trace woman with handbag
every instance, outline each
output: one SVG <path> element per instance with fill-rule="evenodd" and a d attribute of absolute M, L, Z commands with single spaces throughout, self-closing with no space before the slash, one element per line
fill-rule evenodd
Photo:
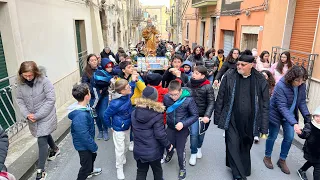
<path fill-rule="evenodd" d="M 205 134 L 210 122 L 210 118 L 213 112 L 214 108 L 214 90 L 210 84 L 210 81 L 206 77 L 208 72 L 206 67 L 202 66 L 195 66 L 192 76 L 187 86 L 192 90 L 192 95 L 195 101 L 198 108 L 199 116 L 199 120 L 193 124 L 190 128 L 190 140 L 191 156 L 189 162 L 190 165 L 196 165 L 196 159 L 202 158 L 201 148 L 202 146 Z"/>
<path fill-rule="evenodd" d="M 293 66 L 287 73 L 276 85 L 272 96 L 270 101 L 269 114 L 269 135 L 266 141 L 266 145 L 265 156 L 263 160 L 266 167 L 273 170 L 273 165 L 271 159 L 272 152 L 275 141 L 279 132 L 280 126 L 282 126 L 283 132 L 283 139 L 281 147 L 280 157 L 277 163 L 281 170 L 286 174 L 290 174 L 290 171 L 286 163 L 286 159 L 290 149 L 294 136 L 295 132 L 301 135 L 301 130 L 299 126 L 298 111 L 299 109 L 306 123 L 311 121 L 310 113 L 307 106 L 306 101 L 306 86 L 305 81 L 307 78 L 306 70 L 300 66 Z"/>

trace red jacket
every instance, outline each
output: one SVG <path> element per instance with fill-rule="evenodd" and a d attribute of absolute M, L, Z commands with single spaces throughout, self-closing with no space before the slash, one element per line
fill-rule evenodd
<path fill-rule="evenodd" d="M 161 103 L 163 102 L 164 95 L 168 93 L 168 89 L 167 88 L 163 88 L 160 84 L 160 86 L 151 86 L 153 87 L 157 90 L 158 94 L 158 102 L 162 102 Z M 166 114 L 164 111 L 164 124 L 166 124 Z"/>

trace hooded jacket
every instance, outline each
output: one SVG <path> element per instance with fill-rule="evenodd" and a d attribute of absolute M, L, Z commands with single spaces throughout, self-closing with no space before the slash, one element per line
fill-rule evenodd
<path fill-rule="evenodd" d="M 191 125 L 198 120 L 199 117 L 198 113 L 198 109 L 196 104 L 193 98 L 192 99 L 192 94 L 191 90 L 187 88 L 182 88 L 182 93 L 179 99 L 186 97 L 186 98 L 182 104 L 176 109 L 172 112 L 171 113 L 167 113 L 167 124 L 169 128 L 174 129 L 175 129 L 175 125 L 179 122 L 182 122 L 184 126 L 183 127 L 183 128 L 187 128 Z M 169 94 L 166 94 L 164 98 L 164 105 L 165 105 L 167 109 L 175 103 L 172 99 Z"/>
<path fill-rule="evenodd" d="M 181 67 L 184 68 L 185 65 L 186 67 L 186 65 L 190 67 L 190 71 L 189 72 L 185 72 L 183 69 L 185 75 L 189 78 L 188 79 L 189 81 L 192 76 L 192 62 L 191 62 L 188 60 L 186 60 L 182 65 Z"/>
<path fill-rule="evenodd" d="M 112 73 L 107 72 L 104 67 L 109 63 L 112 62 L 111 60 L 107 58 L 103 58 L 101 61 L 102 69 L 99 69 L 95 71 L 92 77 L 92 80 L 90 80 L 91 85 L 93 94 L 90 94 L 93 96 L 90 98 L 94 99 L 98 94 L 98 97 L 103 96 L 108 96 L 109 92 L 108 91 L 108 87 L 109 89 L 111 79 L 113 78 Z M 102 90 L 101 94 L 100 91 L 100 90 Z"/>
<path fill-rule="evenodd" d="M 305 121 L 305 123 L 307 123 L 311 121 L 310 113 L 307 106 L 306 101 L 306 84 L 304 83 L 298 87 L 298 95 L 295 109 L 294 110 L 294 114 L 289 111 L 294 99 L 294 91 L 292 86 L 285 83 L 285 81 L 284 77 L 280 79 L 280 80 L 276 85 L 272 96 L 270 102 L 270 106 L 269 117 L 270 123 L 277 125 L 279 125 L 283 119 L 286 119 L 293 127 L 293 125 L 298 123 L 299 121 L 298 109 L 299 109 Z"/>
<path fill-rule="evenodd" d="M 96 152 L 98 149 L 98 147 L 94 140 L 95 134 L 95 129 L 94 120 L 91 115 L 90 112 L 87 107 L 85 107 L 78 105 L 69 113 L 68 118 L 72 121 L 71 126 L 71 133 L 73 141 L 74 146 L 77 151 L 84 151 L 88 150 L 92 152 Z"/>
<path fill-rule="evenodd" d="M 138 98 L 134 101 L 136 101 L 136 108 L 133 112 L 131 116 L 132 124 L 132 128 L 134 136 L 134 152 L 133 150 L 135 160 L 139 160 L 142 162 L 151 162 L 162 158 L 165 146 L 167 149 L 170 145 L 170 143 L 167 138 L 167 137 L 163 123 L 163 113 L 165 109 L 164 105 L 161 103 L 153 101 L 149 99 L 143 98 Z"/>
<path fill-rule="evenodd" d="M 125 131 L 129 129 L 131 125 L 131 121 L 132 105 L 130 99 L 131 95 L 132 96 L 135 85 L 135 82 L 130 82 L 131 89 L 132 93 L 129 95 L 124 96 L 124 95 L 117 93 L 115 93 L 115 94 L 104 114 L 104 121 L 105 125 L 109 128 L 113 128 L 114 131 Z"/>
<path fill-rule="evenodd" d="M 9 142 L 8 137 L 4 130 L 3 130 L 1 126 L 0 127 L 0 171 L 4 169 L 5 169 L 5 165 L 4 165 L 6 157 L 7 157 L 8 148 L 9 146 Z"/>
<path fill-rule="evenodd" d="M 189 81 L 188 86 L 192 91 L 192 95 L 197 105 L 199 114 L 199 117 L 207 117 L 210 119 L 212 115 L 214 108 L 215 97 L 214 94 L 214 90 L 210 84 L 210 81 L 206 79 L 204 82 L 197 87 L 192 84 L 191 81 Z"/>

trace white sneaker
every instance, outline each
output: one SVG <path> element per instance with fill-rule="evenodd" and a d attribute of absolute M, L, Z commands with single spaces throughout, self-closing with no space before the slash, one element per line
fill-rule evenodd
<path fill-rule="evenodd" d="M 166 155 L 164 153 L 162 160 L 161 158 L 161 163 L 162 165 L 165 161 Z"/>
<path fill-rule="evenodd" d="M 196 164 L 197 154 L 191 154 L 189 161 L 189 164 L 193 166 L 197 165 Z"/>
<path fill-rule="evenodd" d="M 129 147 L 129 151 L 131 151 L 132 152 L 134 148 L 134 143 L 135 142 L 131 141 Z"/>
<path fill-rule="evenodd" d="M 124 180 L 125 178 L 123 171 L 123 168 L 118 168 L 117 171 L 117 176 L 118 180 Z"/>
<path fill-rule="evenodd" d="M 260 137 L 256 136 L 254 137 L 254 141 L 256 144 L 259 143 L 259 138 Z"/>
<path fill-rule="evenodd" d="M 198 151 L 196 155 L 197 158 L 200 159 L 202 158 L 202 155 L 201 148 L 198 148 Z"/>

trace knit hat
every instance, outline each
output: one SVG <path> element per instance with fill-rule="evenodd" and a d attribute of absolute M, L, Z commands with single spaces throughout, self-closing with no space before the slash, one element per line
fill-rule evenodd
<path fill-rule="evenodd" d="M 150 100 L 157 101 L 158 99 L 158 93 L 156 89 L 150 86 L 145 86 L 147 87 L 143 90 L 142 95 L 143 98 L 152 99 Z"/>
<path fill-rule="evenodd" d="M 317 107 L 313 114 L 314 115 L 320 115 L 320 106 L 318 107 Z"/>
<path fill-rule="evenodd" d="M 238 61 L 246 62 L 251 63 L 255 62 L 254 61 L 254 57 L 250 55 L 242 55 L 240 56 Z"/>
<path fill-rule="evenodd" d="M 152 86 L 158 86 L 162 80 L 162 76 L 160 74 L 156 73 L 151 73 L 153 74 L 148 74 L 146 78 L 148 84 Z"/>

